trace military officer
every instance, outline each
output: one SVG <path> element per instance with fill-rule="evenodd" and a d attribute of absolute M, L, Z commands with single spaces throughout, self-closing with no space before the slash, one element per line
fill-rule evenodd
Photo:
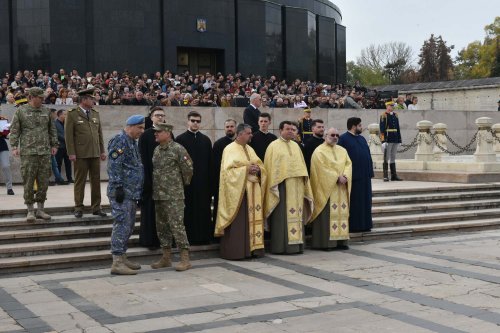
<path fill-rule="evenodd" d="M 65 123 L 65 137 L 68 155 L 70 160 L 74 162 L 75 178 L 74 187 L 75 217 L 80 218 L 82 217 L 84 205 L 83 204 L 86 178 L 89 173 L 90 177 L 92 214 L 103 217 L 107 215 L 101 210 L 100 169 L 100 160 L 104 161 L 106 158 L 103 141 L 102 128 L 98 111 L 93 109 L 94 101 L 93 93 L 95 89 L 88 89 L 78 92 L 79 98 L 79 105 L 68 112 Z"/>
<path fill-rule="evenodd" d="M 172 126 L 165 123 L 158 123 L 153 126 L 155 133 L 155 138 L 159 145 L 155 149 L 153 156 L 153 199 L 155 200 L 156 216 L 156 227 L 163 253 L 162 257 L 150 266 L 155 269 L 171 266 L 171 255 L 172 237 L 174 238 L 180 253 L 181 261 L 176 267 L 176 271 L 183 271 L 192 267 L 189 261 L 189 244 L 184 225 L 184 186 L 189 185 L 193 174 L 193 164 L 191 158 L 184 147 L 172 140 Z"/>
<path fill-rule="evenodd" d="M 51 169 L 51 156 L 56 154 L 58 145 L 57 132 L 54 124 L 50 116 L 50 110 L 42 106 L 44 95 L 42 88 L 35 87 L 28 90 L 28 104 L 23 105 L 18 108 L 15 113 L 10 128 L 10 141 L 12 148 L 12 155 L 21 157 L 21 174 L 23 179 L 24 191 L 24 201 L 28 208 L 27 219 L 28 222 L 34 222 L 36 218 L 41 218 L 48 221 L 52 217 L 44 212 L 44 204 L 46 197 Z M 38 185 L 36 196 L 34 194 L 34 188 L 35 180 Z M 37 202 L 37 209 L 35 213 L 33 203 Z"/>
<path fill-rule="evenodd" d="M 380 122 L 379 126 L 380 130 L 380 138 L 384 152 L 383 173 L 384 181 L 389 181 L 388 170 L 388 161 L 391 172 L 391 181 L 401 181 L 402 179 L 398 177 L 396 169 L 396 162 L 395 164 L 397 150 L 402 141 L 401 136 L 398 116 L 396 112 L 394 112 L 394 107 L 395 103 L 392 101 L 385 102 L 386 110 L 380 117 Z"/>
<path fill-rule="evenodd" d="M 299 120 L 298 129 L 299 130 L 300 142 L 303 143 L 310 137 L 313 135 L 312 128 L 311 109 L 307 108 L 305 110 L 304 108 L 304 113 L 303 117 Z"/>
<path fill-rule="evenodd" d="M 128 118 L 125 129 L 119 134 L 115 135 L 108 143 L 108 150 L 109 156 L 107 168 L 109 179 L 107 193 L 111 206 L 114 219 L 111 240 L 111 250 L 113 257 L 113 263 L 111 269 L 111 274 L 126 275 L 134 275 L 141 266 L 129 260 L 126 255 L 128 241 L 133 232 L 136 218 L 137 201 L 141 198 L 144 176 L 144 171 L 136 141 L 144 131 L 145 125 L 145 120 L 143 115 L 135 115 Z"/>

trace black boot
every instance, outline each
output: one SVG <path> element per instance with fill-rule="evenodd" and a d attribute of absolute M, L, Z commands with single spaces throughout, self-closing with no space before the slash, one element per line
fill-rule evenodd
<path fill-rule="evenodd" d="M 383 178 L 384 182 L 388 182 L 389 181 L 388 172 L 388 164 L 389 163 L 385 162 L 383 164 Z"/>
<path fill-rule="evenodd" d="M 395 163 L 391 163 L 390 165 L 391 175 L 391 181 L 401 181 L 404 179 L 402 179 L 397 176 L 396 167 Z"/>

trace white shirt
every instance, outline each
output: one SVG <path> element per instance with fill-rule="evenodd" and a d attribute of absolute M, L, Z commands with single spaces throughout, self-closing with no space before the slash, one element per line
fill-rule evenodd
<path fill-rule="evenodd" d="M 416 104 L 412 104 L 408 105 L 408 110 L 418 110 L 418 108 Z"/>

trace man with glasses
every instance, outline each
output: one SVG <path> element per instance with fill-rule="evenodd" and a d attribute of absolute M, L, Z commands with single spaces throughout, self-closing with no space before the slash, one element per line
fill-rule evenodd
<path fill-rule="evenodd" d="M 372 227 L 372 216 L 371 212 L 372 204 L 372 192 L 371 179 L 374 175 L 373 169 L 373 165 L 369 148 L 366 140 L 361 134 L 363 130 L 360 117 L 352 117 L 347 120 L 347 132 L 341 135 L 337 144 L 345 148 L 352 162 L 352 174 L 350 198 L 349 221 L 350 232 L 361 232 L 370 231 Z"/>
<path fill-rule="evenodd" d="M 185 203 L 184 222 L 188 238 L 190 244 L 195 245 L 207 244 L 213 239 L 214 231 L 214 226 L 212 222 L 211 209 L 211 202 L 214 184 L 213 171 L 213 167 L 212 144 L 210 139 L 199 131 L 201 123 L 201 115 L 195 111 L 188 112 L 188 127 L 187 131 L 177 137 L 176 141 L 183 146 L 191 157 L 193 162 L 193 176 L 190 185 L 185 188 Z"/>
<path fill-rule="evenodd" d="M 155 132 L 153 128 L 147 128 L 139 139 L 139 149 L 141 156 L 142 163 L 144 167 L 144 185 L 141 200 L 141 218 L 139 238 L 139 245 L 153 249 L 158 248 L 160 244 L 157 234 L 156 226 L 154 201 L 152 197 L 153 193 L 153 180 L 152 176 L 153 170 L 153 166 L 152 161 L 153 153 L 158 144 L 155 139 Z M 150 112 L 150 119 L 153 125 L 153 126 L 165 122 L 165 111 L 160 107 L 153 107 Z"/>
<path fill-rule="evenodd" d="M 79 98 L 79 105 L 68 112 L 65 122 L 65 136 L 67 152 L 70 160 L 74 163 L 75 182 L 74 185 L 75 217 L 82 218 L 84 205 L 83 205 L 85 189 L 85 183 L 88 175 L 90 176 L 91 198 L 91 202 L 92 214 L 102 217 L 108 215 L 101 208 L 100 160 L 102 161 L 106 160 L 101 123 L 98 111 L 93 108 L 94 104 L 94 88 L 83 90 L 78 92 Z"/>
<path fill-rule="evenodd" d="M 348 248 L 347 244 L 349 237 L 349 214 L 352 167 L 351 161 L 347 152 L 344 148 L 337 145 L 339 138 L 339 134 L 338 130 L 334 128 L 330 128 L 327 132 L 325 142 L 316 148 L 312 155 L 311 164 L 310 177 L 314 200 L 314 210 L 312 216 L 312 248 L 329 250 L 333 248 L 344 249 Z"/>

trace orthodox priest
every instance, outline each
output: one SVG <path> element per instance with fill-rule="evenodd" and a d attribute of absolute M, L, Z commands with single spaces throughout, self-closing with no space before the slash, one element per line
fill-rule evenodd
<path fill-rule="evenodd" d="M 154 201 L 152 197 L 153 180 L 152 176 L 153 170 L 153 166 L 152 161 L 153 153 L 158 144 L 155 139 L 155 130 L 152 128 L 148 128 L 141 136 L 139 140 L 139 149 L 141 156 L 142 163 L 144 167 L 144 184 L 141 199 L 141 217 L 139 239 L 139 245 L 150 248 L 158 248 L 160 244 L 157 236 Z M 153 107 L 150 112 L 150 116 L 149 117 L 154 126 L 165 121 L 165 111 L 160 107 Z"/>
<path fill-rule="evenodd" d="M 339 134 L 336 128 L 330 128 L 327 132 L 325 142 L 315 149 L 314 153 L 312 154 L 310 176 L 314 199 L 314 210 L 312 216 L 312 247 L 319 249 L 330 249 L 334 248 L 343 249 L 348 249 L 347 245 L 349 237 L 349 205 L 352 171 L 351 161 L 345 149 L 337 145 Z"/>
<path fill-rule="evenodd" d="M 258 119 L 259 131 L 255 132 L 249 144 L 255 151 L 258 157 L 263 161 L 265 156 L 265 152 L 270 143 L 277 139 L 275 135 L 269 131 L 269 126 L 271 121 L 271 117 L 269 113 L 261 113 Z"/>
<path fill-rule="evenodd" d="M 222 157 L 225 147 L 234 141 L 236 135 L 235 133 L 237 122 L 233 119 L 227 119 L 224 123 L 225 136 L 221 138 L 214 142 L 213 148 L 214 170 L 214 183 L 215 183 L 213 195 L 214 197 L 213 222 L 215 225 L 216 220 L 218 204 L 219 188 L 219 178 L 220 174 Z"/>
<path fill-rule="evenodd" d="M 185 205 L 184 222 L 189 242 L 192 245 L 198 245 L 207 244 L 213 239 L 214 229 L 211 213 L 211 199 L 213 191 L 213 170 L 212 147 L 211 140 L 199 131 L 201 123 L 201 115 L 195 111 L 188 112 L 188 127 L 187 131 L 177 137 L 176 141 L 186 149 L 193 162 L 193 176 L 190 185 L 185 187 Z"/>
<path fill-rule="evenodd" d="M 311 163 L 311 158 L 313 153 L 316 148 L 322 144 L 325 140 L 323 139 L 324 133 L 324 124 L 323 120 L 319 119 L 314 119 L 316 120 L 312 120 L 312 126 L 311 124 L 312 132 L 312 136 L 305 138 L 303 143 L 304 145 L 304 157 L 308 171 L 310 171 Z"/>
<path fill-rule="evenodd" d="M 293 141 L 295 135 L 293 122 L 284 121 L 279 124 L 280 137 L 271 143 L 267 149 L 265 156 L 264 166 L 268 174 L 268 178 L 265 185 L 264 204 L 264 216 L 268 221 L 271 233 L 271 253 L 278 254 L 287 254 L 302 253 L 304 246 L 304 224 L 309 221 L 313 210 L 313 196 L 305 162 L 299 145 Z"/>
<path fill-rule="evenodd" d="M 361 119 L 356 117 L 352 117 L 347 120 L 347 127 L 348 131 L 340 136 L 338 144 L 346 149 L 351 160 L 352 164 L 352 180 L 350 198 L 350 203 L 349 224 L 350 232 L 361 232 L 370 231 L 372 227 L 372 192 L 371 179 L 374 175 L 372 161 L 370 151 L 366 139 L 361 135 L 362 129 Z"/>
<path fill-rule="evenodd" d="M 264 255 L 264 236 L 262 188 L 266 181 L 266 172 L 262 162 L 251 147 L 247 144 L 252 137 L 252 127 L 247 124 L 238 124 L 236 132 L 236 140 L 224 149 L 220 174 L 219 203 L 215 231 L 215 237 L 221 237 L 220 246 L 220 252 L 223 259 L 235 260 Z"/>

